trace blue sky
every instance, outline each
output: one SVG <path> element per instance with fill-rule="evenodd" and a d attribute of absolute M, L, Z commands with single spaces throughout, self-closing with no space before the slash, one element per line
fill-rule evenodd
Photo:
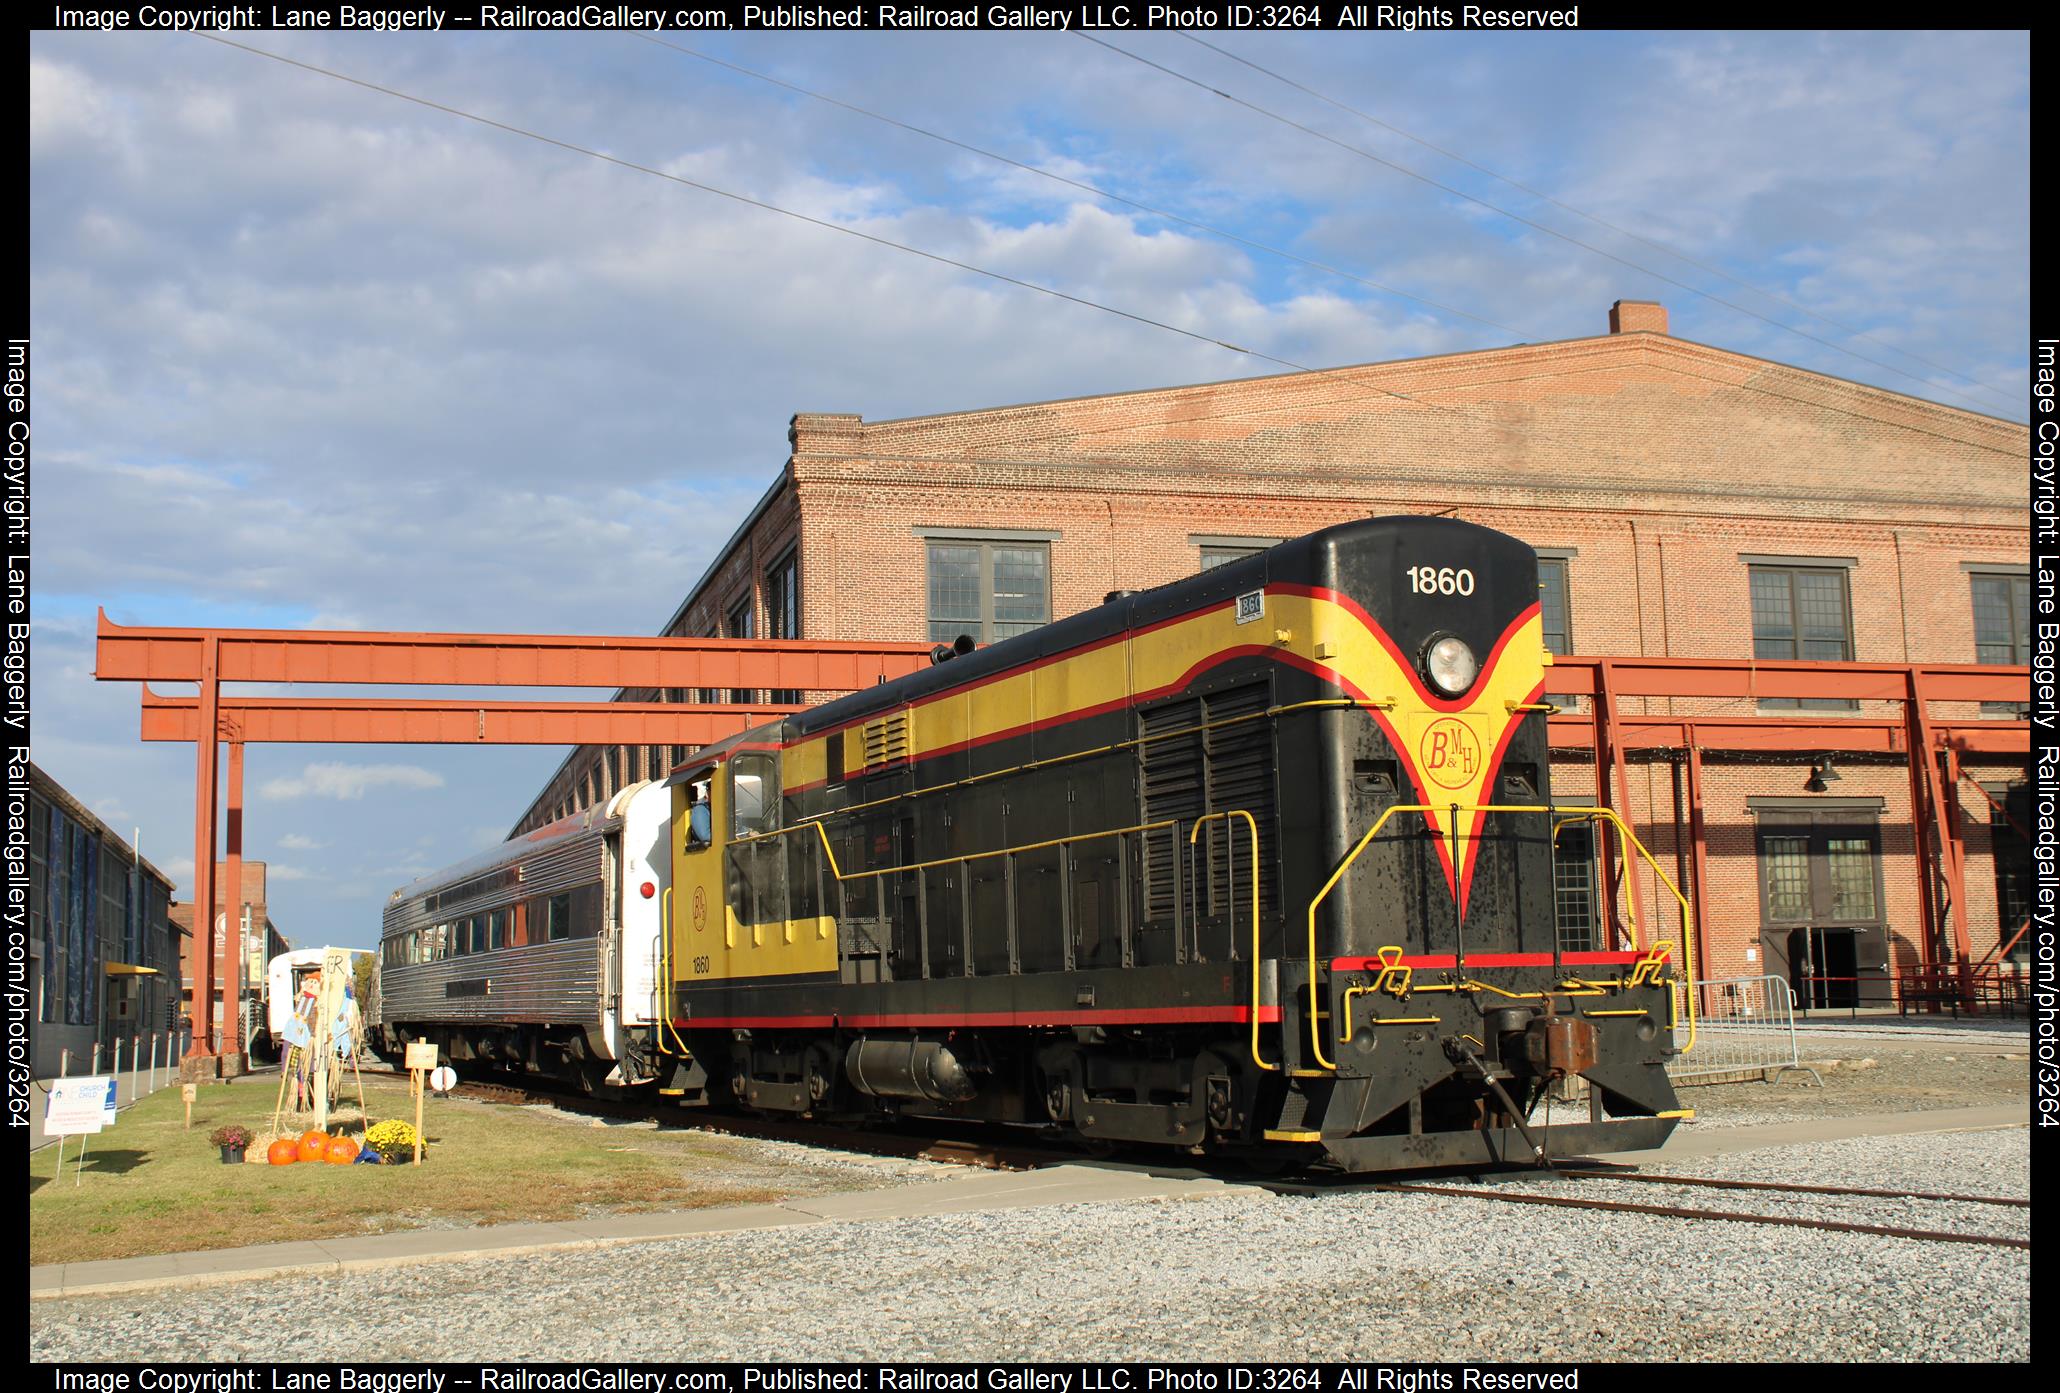
<path fill-rule="evenodd" d="M 135 689 L 90 681 L 94 606 L 124 622 L 638 634 L 655 630 L 780 467 L 794 411 L 854 411 L 873 419 L 1274 372 L 1278 365 L 996 282 L 184 35 L 36 34 L 30 43 L 31 333 L 36 346 L 35 759 L 190 887 L 191 750 L 139 743 Z M 1159 217 L 626 35 L 247 35 L 252 45 L 1290 361 L 1319 367 L 1595 334 L 1615 298 L 1663 300 L 1678 335 L 2022 421 L 2029 245 L 2027 36 L 1869 34 L 1256 34 L 1104 36 L 1249 107 L 1067 34 L 672 35 L 672 42 L 1187 219 Z M 253 746 L 246 853 L 271 861 L 273 917 L 296 943 L 370 944 L 389 890 L 498 838 L 563 755 L 561 750 Z M 1196 222 L 1321 263 L 1343 276 L 1223 240 Z M 1588 250 L 1480 206 L 1471 196 L 1592 245 Z"/>

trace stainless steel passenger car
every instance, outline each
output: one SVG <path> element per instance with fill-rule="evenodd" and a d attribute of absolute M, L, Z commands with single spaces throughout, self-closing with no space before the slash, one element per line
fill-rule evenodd
<path fill-rule="evenodd" d="M 382 993 L 371 1021 L 379 1047 L 393 1053 L 410 1041 L 433 1041 L 449 1061 L 549 1073 L 584 1086 L 644 1081 L 649 1048 L 640 1041 L 652 1022 L 659 926 L 670 877 L 664 832 L 670 794 L 656 785 L 628 787 L 607 804 L 542 828 L 393 892 L 385 912 L 381 945 Z"/>

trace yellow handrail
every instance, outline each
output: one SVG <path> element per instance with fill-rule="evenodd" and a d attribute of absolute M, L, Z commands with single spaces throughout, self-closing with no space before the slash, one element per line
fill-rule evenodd
<path fill-rule="evenodd" d="M 1260 1053 L 1261 969 L 1260 938 L 1260 897 L 1259 882 L 1260 868 L 1259 835 L 1255 820 L 1249 811 L 1243 809 L 1209 812 L 1196 820 L 1190 835 L 1190 847 L 1194 845 L 1204 824 L 1219 818 L 1226 820 L 1240 816 L 1247 824 L 1251 856 L 1252 984 L 1250 1027 L 1250 1048 L 1254 1065 L 1263 1071 L 1278 1071 L 1282 1066 L 1264 1061 Z"/>
<path fill-rule="evenodd" d="M 685 1056 L 691 1055 L 672 1022 L 672 1004 L 673 982 L 671 968 L 672 912 L 673 886 L 665 887 L 661 901 L 661 954 L 660 971 L 662 979 L 661 1014 L 660 1030 L 657 1037 L 661 1053 L 665 1052 L 664 1033 L 671 1030 L 675 1052 Z"/>
<path fill-rule="evenodd" d="M 1319 1022 L 1317 910 L 1363 851 L 1396 813 L 1514 813 L 1575 814 L 1585 818 L 1607 818 L 1682 905 L 1684 963 L 1690 1037 L 1682 1053 L 1692 1049 L 1696 1041 L 1697 1027 L 1693 987 L 1694 978 L 1692 906 L 1614 809 L 1603 807 L 1576 807 L 1545 805 L 1396 805 L 1388 807 L 1343 859 L 1310 903 L 1307 918 L 1309 962 L 1309 1025 L 1312 1057 L 1320 1067 L 1334 1072 L 1338 1066 L 1323 1053 Z M 1455 888 L 1459 872 L 1457 816 L 1446 833 L 1452 847 Z M 1640 926 L 1633 922 L 1633 946 L 1637 948 Z"/>

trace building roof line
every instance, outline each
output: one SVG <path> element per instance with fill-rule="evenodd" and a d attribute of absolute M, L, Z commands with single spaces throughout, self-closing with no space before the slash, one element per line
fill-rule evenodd
<path fill-rule="evenodd" d="M 1648 329 L 1538 342 L 1530 342 L 1436 354 L 1191 383 L 1136 388 L 865 422 L 863 428 L 916 425 L 969 417 L 1137 397 L 1208 391 L 1291 379 L 1434 365 L 1493 355 L 1584 346 L 1635 346 L 1650 349 L 1663 344 L 1713 353 L 1808 378 L 1818 379 L 1868 394 L 1876 394 L 1932 410 L 2010 430 L 2029 430 L 2025 423 L 1940 402 L 1834 374 Z"/>

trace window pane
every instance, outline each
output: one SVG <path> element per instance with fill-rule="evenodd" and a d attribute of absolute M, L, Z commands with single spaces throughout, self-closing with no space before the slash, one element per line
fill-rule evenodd
<path fill-rule="evenodd" d="M 1047 552 L 1043 547 L 997 547 L 993 548 L 994 624 L 993 638 L 997 640 L 1026 632 L 1047 622 L 1049 618 L 1046 572 Z"/>
<path fill-rule="evenodd" d="M 932 642 L 950 643 L 961 634 L 982 635 L 982 612 L 980 587 L 981 549 L 978 545 L 950 544 L 933 544 L 928 547 L 929 569 L 929 631 Z"/>
<path fill-rule="evenodd" d="M 1844 661 L 1851 657 L 1843 577 L 1835 573 L 1799 571 L 1795 575 L 1797 619 L 1802 641 L 1801 655 L 1805 660 Z"/>
<path fill-rule="evenodd" d="M 1565 826 L 1561 829 L 1554 847 L 1554 882 L 1555 916 L 1559 944 L 1562 952 L 1587 952 L 1596 950 L 1596 919 L 1593 835 L 1588 827 Z"/>
<path fill-rule="evenodd" d="M 1755 656 L 1764 659 L 1792 659 L 1795 655 L 1795 636 L 1789 572 L 1755 568 L 1751 573 L 1751 590 Z"/>
<path fill-rule="evenodd" d="M 1868 838 L 1831 838 L 1827 847 L 1827 865 L 1832 891 L 1832 917 L 1836 920 L 1869 920 L 1876 917 L 1873 846 Z"/>
<path fill-rule="evenodd" d="M 1559 559 L 1540 560 L 1539 568 L 1541 620 L 1545 645 L 1548 651 L 1556 655 L 1572 654 L 1567 587 L 1566 561 Z"/>
<path fill-rule="evenodd" d="M 1768 836 L 1762 842 L 1762 870 L 1767 889 L 1768 916 L 1775 920 L 1807 920 L 1810 916 L 1808 838 L 1803 836 Z"/>

